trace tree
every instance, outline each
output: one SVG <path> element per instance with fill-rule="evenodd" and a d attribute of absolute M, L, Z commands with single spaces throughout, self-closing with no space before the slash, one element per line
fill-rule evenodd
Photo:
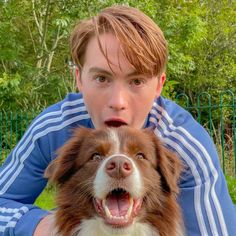
<path fill-rule="evenodd" d="M 155 20 L 164 32 L 169 44 L 169 61 L 167 69 L 167 81 L 164 92 L 166 96 L 173 98 L 177 92 L 186 92 L 192 101 L 197 92 L 211 90 L 215 91 L 226 89 L 231 85 L 231 89 L 235 92 L 236 84 L 236 67 L 235 63 L 236 51 L 236 29 L 235 25 L 236 11 L 236 2 L 227 0 L 217 1 L 218 0 L 204 1 L 194 0 L 190 1 L 182 0 L 124 0 L 93 0 L 89 1 L 85 0 L 78 1 L 72 0 L 8 0 L 0 2 L 0 78 L 14 78 L 19 75 L 20 80 L 17 86 L 21 93 L 14 100 L 19 109 L 34 109 L 39 110 L 63 98 L 65 94 L 71 91 L 75 91 L 74 79 L 68 64 L 70 57 L 68 45 L 69 34 L 74 25 L 80 20 L 93 15 L 101 9 L 114 4 L 126 4 L 139 8 Z M 10 109 L 7 99 L 0 101 L 0 109 Z"/>

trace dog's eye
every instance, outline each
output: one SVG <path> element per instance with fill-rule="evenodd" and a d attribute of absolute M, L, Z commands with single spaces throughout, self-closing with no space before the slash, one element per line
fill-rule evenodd
<path fill-rule="evenodd" d="M 145 159 L 146 159 L 144 154 L 140 152 L 136 154 L 136 158 L 140 160 Z"/>
<path fill-rule="evenodd" d="M 102 156 L 98 153 L 94 153 L 91 158 L 91 159 L 95 161 L 99 161 L 102 160 Z"/>

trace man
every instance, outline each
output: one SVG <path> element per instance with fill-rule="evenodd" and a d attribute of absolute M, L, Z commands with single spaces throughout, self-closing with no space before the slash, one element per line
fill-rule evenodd
<path fill-rule="evenodd" d="M 68 95 L 64 100 L 48 108 L 33 121 L 30 127 L 1 168 L 0 177 L 0 191 L 1 197 L 0 204 L 0 235 L 50 235 L 50 222 L 47 212 L 32 205 L 37 197 L 46 185 L 46 181 L 43 177 L 44 170 L 52 159 L 56 157 L 55 151 L 68 140 L 74 127 L 83 126 L 94 128 L 103 128 L 109 126 L 129 125 L 139 129 L 152 126 L 156 135 L 160 137 L 167 147 L 176 152 L 186 166 L 180 185 L 181 192 L 179 197 L 179 201 L 182 207 L 187 235 L 215 235 L 236 235 L 236 212 L 229 195 L 225 181 L 214 145 L 205 130 L 194 120 L 190 114 L 171 101 L 165 99 L 160 96 L 165 79 L 164 71 L 167 59 L 167 44 L 161 31 L 151 19 L 136 9 L 122 6 L 115 6 L 103 10 L 94 18 L 81 22 L 73 31 L 70 44 L 73 59 L 77 66 L 76 75 L 78 88 L 81 93 Z"/>

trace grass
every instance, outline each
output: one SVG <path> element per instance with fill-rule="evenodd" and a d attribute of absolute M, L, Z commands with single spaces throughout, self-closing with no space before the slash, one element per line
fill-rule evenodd
<path fill-rule="evenodd" d="M 36 200 L 35 203 L 35 205 L 40 207 L 41 208 L 46 210 L 50 210 L 56 207 L 55 201 L 56 189 L 51 186 L 47 186 L 44 190 Z"/>
<path fill-rule="evenodd" d="M 236 179 L 235 177 L 227 176 L 226 177 L 227 183 L 229 191 L 231 197 L 233 202 L 234 202 L 235 205 L 236 203 Z"/>
<path fill-rule="evenodd" d="M 49 186 L 45 188 L 45 189 L 42 193 L 37 199 L 35 203 L 35 204 L 41 208 L 46 210 L 50 210 L 56 207 L 55 200 L 54 202 L 56 192 L 55 188 L 51 187 L 53 186 Z M 230 195 L 234 203 L 235 205 L 236 203 L 236 178 L 230 176 L 226 176 L 226 178 Z"/>

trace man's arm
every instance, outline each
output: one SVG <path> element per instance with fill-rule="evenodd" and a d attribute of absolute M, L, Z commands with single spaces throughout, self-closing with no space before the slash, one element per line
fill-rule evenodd
<path fill-rule="evenodd" d="M 226 182 L 222 172 L 218 156 L 215 146 L 205 129 L 195 121 L 191 115 L 177 105 L 169 101 L 164 104 L 160 105 L 156 103 L 154 113 L 157 118 L 152 118 L 152 122 L 157 125 L 155 132 L 162 139 L 166 146 L 176 152 L 183 162 L 186 168 L 181 179 L 180 186 L 180 191 L 179 201 L 182 208 L 187 235 L 195 236 L 214 236 L 218 235 L 231 236 L 235 235 L 236 229 L 236 210 L 229 195 Z"/>
<path fill-rule="evenodd" d="M 227 235 L 231 236 L 235 235 L 236 229 L 236 212 L 228 191 L 224 175 L 221 168 L 219 159 L 216 148 L 208 134 L 201 127 L 196 125 L 197 131 L 198 129 L 197 139 L 192 136 L 189 140 L 188 148 L 189 152 L 188 157 L 185 157 L 185 161 L 188 165 L 188 168 L 182 180 L 181 187 L 182 192 L 180 196 L 180 200 L 184 213 L 186 222 L 186 226 L 190 235 L 222 235 L 226 236 Z M 197 233 L 199 229 L 199 233 Z"/>
<path fill-rule="evenodd" d="M 32 123 L 20 141 L 4 163 L 0 168 L 0 235 L 25 235 L 33 235 L 35 229 L 38 224 L 37 232 L 46 220 L 45 216 L 49 213 L 33 205 L 35 200 L 42 191 L 46 185 L 47 181 L 43 176 L 46 168 L 55 155 L 57 149 L 64 144 L 67 139 L 71 136 L 71 129 L 74 124 L 88 125 L 88 115 L 84 114 L 85 108 L 80 94 L 69 94 L 64 100 L 44 110 Z"/>
<path fill-rule="evenodd" d="M 40 139 L 36 139 L 37 135 L 34 133 L 30 134 L 30 130 L 34 129 L 29 129 L 15 148 L 11 153 L 5 162 L 0 168 L 0 235 L 33 235 L 36 226 L 43 217 L 49 213 L 33 205 L 35 200 L 44 188 L 47 182 L 47 180 L 43 178 L 44 171 L 50 160 L 45 157 L 40 146 L 45 145 L 46 150 L 48 141 L 46 136 Z"/>
<path fill-rule="evenodd" d="M 185 137 L 180 142 L 176 143 L 168 137 L 165 137 L 167 143 L 169 143 L 169 148 L 174 149 L 183 160 L 186 168 L 181 179 L 180 186 L 180 192 L 179 201 L 182 208 L 187 235 L 196 236 L 202 235 L 213 236 L 219 235 L 226 236 L 231 236 L 235 235 L 236 229 L 236 211 L 228 192 L 227 185 L 223 174 L 220 165 L 217 153 L 213 144 L 209 136 L 199 131 L 202 135 L 201 139 L 204 139 L 204 145 L 197 143 L 202 147 L 199 149 Z"/>
<path fill-rule="evenodd" d="M 52 235 L 53 225 L 52 221 L 49 215 L 48 215 L 44 217 L 39 223 L 36 228 L 34 232 L 34 236 L 48 236 Z"/>
<path fill-rule="evenodd" d="M 185 224 L 188 234 L 186 235 L 213 235 L 211 236 L 220 235 L 224 236 L 228 235 L 231 236 L 235 235 L 236 229 L 236 210 L 230 198 L 224 176 L 222 173 L 221 169 L 218 169 L 217 173 L 218 175 L 216 180 L 214 176 L 209 174 L 209 179 L 201 180 L 199 179 L 197 184 L 193 176 L 189 172 L 184 174 L 180 184 L 181 192 L 179 199 L 183 212 Z"/>

